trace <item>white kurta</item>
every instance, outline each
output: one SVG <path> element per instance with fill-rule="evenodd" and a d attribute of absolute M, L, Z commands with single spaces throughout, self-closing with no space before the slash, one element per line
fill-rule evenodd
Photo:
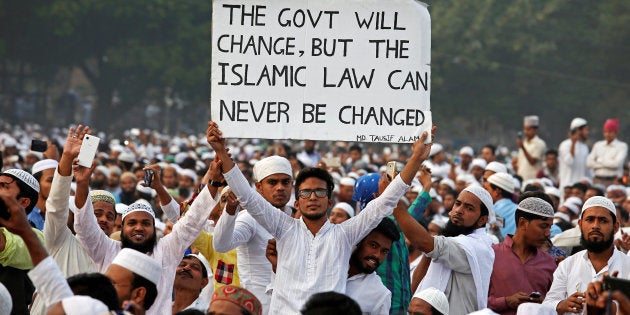
<path fill-rule="evenodd" d="M 67 226 L 67 221 L 69 213 L 69 205 L 70 187 L 72 180 L 72 176 L 61 176 L 56 169 L 51 186 L 50 193 L 46 202 L 46 218 L 43 231 L 46 249 L 57 264 L 62 273 L 66 278 L 80 273 L 92 273 L 97 271 L 91 259 L 80 243 Z M 42 299 L 37 295 L 33 303 L 31 310 L 31 314 L 41 314 L 45 313 L 45 307 Z"/>
<path fill-rule="evenodd" d="M 630 257 L 615 249 L 613 254 L 609 260 L 607 265 L 598 272 L 596 272 L 588 257 L 587 250 L 580 251 L 562 261 L 554 273 L 552 285 L 545 298 L 542 304 L 551 307 L 555 310 L 559 302 L 568 298 L 569 296 L 578 291 L 582 292 L 586 291 L 588 284 L 601 279 L 606 271 L 610 274 L 615 271 L 619 271 L 619 277 L 627 277 L 630 270 Z M 568 315 L 574 313 L 564 313 Z"/>
<path fill-rule="evenodd" d="M 590 179 L 591 175 L 590 170 L 586 167 L 586 162 L 589 151 L 588 147 L 584 142 L 579 141 L 575 144 L 574 155 L 571 155 L 570 150 L 572 144 L 571 139 L 565 139 L 560 145 L 558 150 L 559 156 L 558 155 L 559 163 L 559 185 L 561 190 L 566 186 L 570 186 L 586 177 Z"/>
<path fill-rule="evenodd" d="M 157 314 L 166 314 L 170 315 L 172 303 L 172 292 L 176 269 L 184 255 L 185 250 L 197 238 L 211 211 L 217 203 L 212 197 L 208 189 L 204 188 L 197 197 L 184 217 L 174 224 L 172 232 L 158 241 L 153 250 L 152 257 L 162 264 L 163 270 L 158 287 L 158 294 L 154 303 L 147 312 L 148 315 Z M 75 213 L 75 229 L 77 237 L 92 259 L 99 272 L 105 272 L 107 268 L 121 249 L 121 243 L 111 239 L 102 232 L 93 213 L 92 201 L 90 196 L 84 206 Z"/>
<path fill-rule="evenodd" d="M 39 293 L 38 295 L 43 302 L 44 311 L 46 309 L 55 303 L 63 299 L 74 295 L 69 286 L 61 271 L 60 271 L 52 257 L 49 256 L 27 273 L 29 277 L 37 289 Z M 32 311 L 31 314 L 39 314 Z"/>
<path fill-rule="evenodd" d="M 327 220 L 315 236 L 310 232 L 302 219 L 294 219 L 277 210 L 259 194 L 251 188 L 239 169 L 235 167 L 223 175 L 243 207 L 269 232 L 277 239 L 278 261 L 274 291 L 271 299 L 269 314 L 300 314 L 300 309 L 310 296 L 315 293 L 329 291 L 345 293 L 349 266 L 348 262 L 354 246 L 379 224 L 383 218 L 390 215 L 400 199 L 409 187 L 398 177 L 390 184 L 382 195 L 370 202 L 366 208 L 356 216 L 339 224 L 332 224 Z"/>
<path fill-rule="evenodd" d="M 527 139 L 523 139 L 523 145 L 531 157 L 539 160 L 535 165 L 530 164 L 525 155 L 523 149 L 519 148 L 518 155 L 518 169 L 517 174 L 523 178 L 523 181 L 533 179 L 535 179 L 538 171 L 542 168 L 544 157 L 545 152 L 547 148 L 545 141 L 536 136 L 529 141 Z"/>
<path fill-rule="evenodd" d="M 259 224 L 256 221 L 247 211 L 241 211 L 234 215 L 230 215 L 224 210 L 216 225 L 214 232 L 213 245 L 214 249 L 220 252 L 226 252 L 235 248 L 237 253 L 237 261 L 240 285 L 253 293 L 259 300 L 263 306 L 263 314 L 267 314 L 269 309 L 270 296 L 266 294 L 266 288 L 270 284 L 272 277 L 272 267 L 265 254 L 268 241 L 274 237 Z M 286 206 L 284 213 L 290 216 L 292 209 Z"/>
<path fill-rule="evenodd" d="M 363 314 L 380 315 L 389 314 L 391 305 L 391 293 L 383 284 L 381 279 L 376 272 L 369 274 L 361 273 L 348 278 L 346 290 L 346 294 L 358 303 Z"/>

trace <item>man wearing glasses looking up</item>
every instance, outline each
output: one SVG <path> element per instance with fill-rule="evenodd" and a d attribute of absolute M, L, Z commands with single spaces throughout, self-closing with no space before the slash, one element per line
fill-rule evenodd
<path fill-rule="evenodd" d="M 329 291 L 345 293 L 349 266 L 348 262 L 354 246 L 379 224 L 382 219 L 391 214 L 408 188 L 413 178 L 428 155 L 431 145 L 424 143 L 428 136 L 426 132 L 414 143 L 412 155 L 402 172 L 387 187 L 379 197 L 370 202 L 364 210 L 356 216 L 339 224 L 331 224 L 326 217 L 326 212 L 333 204 L 331 193 L 334 186 L 332 178 L 329 173 L 321 169 L 309 168 L 302 170 L 297 176 L 295 185 L 296 199 L 294 205 L 301 213 L 301 219 L 293 219 L 279 211 L 252 188 L 228 155 L 225 146 L 225 140 L 216 123 L 210 121 L 206 133 L 207 139 L 222 162 L 221 166 L 226 180 L 241 204 L 277 241 L 278 262 L 275 281 L 276 285 L 271 299 L 269 314 L 300 314 L 300 309 L 310 296 L 315 293 Z"/>

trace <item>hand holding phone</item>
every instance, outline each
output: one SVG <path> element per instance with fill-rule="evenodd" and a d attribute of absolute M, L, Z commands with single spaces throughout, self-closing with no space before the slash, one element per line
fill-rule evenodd
<path fill-rule="evenodd" d="M 150 187 L 152 182 L 154 173 L 153 170 L 147 169 L 146 171 L 145 169 L 144 182 L 147 187 Z"/>
<path fill-rule="evenodd" d="M 386 170 L 386 176 L 387 174 L 389 181 L 393 180 L 396 174 L 397 161 L 391 161 L 387 163 Z"/>
<path fill-rule="evenodd" d="M 78 165 L 89 168 L 92 166 L 92 163 L 97 151 L 100 140 L 98 137 L 87 134 L 86 133 L 83 139 L 78 157 Z"/>

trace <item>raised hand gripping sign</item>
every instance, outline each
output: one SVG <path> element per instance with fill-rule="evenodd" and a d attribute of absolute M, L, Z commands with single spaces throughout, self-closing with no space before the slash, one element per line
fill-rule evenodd
<path fill-rule="evenodd" d="M 252 138 L 333 140 L 371 142 L 414 142 L 424 130 L 430 132 L 432 121 L 430 106 L 430 18 L 425 4 L 411 0 L 335 0 L 313 1 L 297 0 L 239 1 L 213 0 L 212 19 L 211 99 L 211 119 L 218 122 L 226 137 Z"/>

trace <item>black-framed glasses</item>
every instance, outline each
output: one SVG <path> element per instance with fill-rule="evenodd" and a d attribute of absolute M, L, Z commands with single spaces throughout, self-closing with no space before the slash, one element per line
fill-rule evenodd
<path fill-rule="evenodd" d="M 323 198 L 328 196 L 328 191 L 329 190 L 320 188 L 321 189 L 303 189 L 298 191 L 298 193 L 299 197 L 305 199 L 310 198 L 313 192 L 317 198 Z"/>

